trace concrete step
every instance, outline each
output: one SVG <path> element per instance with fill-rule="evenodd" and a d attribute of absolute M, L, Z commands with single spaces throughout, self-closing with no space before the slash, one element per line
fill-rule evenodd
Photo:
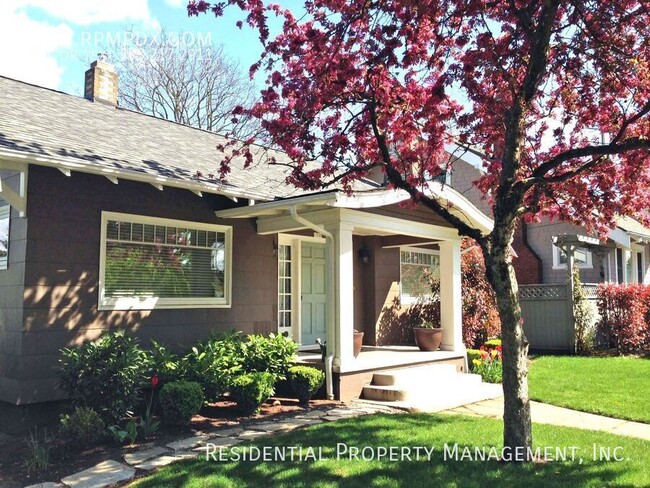
<path fill-rule="evenodd" d="M 440 379 L 444 377 L 453 377 L 457 373 L 455 365 L 449 364 L 442 364 L 438 365 L 431 365 L 409 368 L 381 371 L 374 373 L 372 383 L 374 385 L 388 386 L 397 385 L 408 385 Z"/>
<path fill-rule="evenodd" d="M 412 390 L 398 388 L 394 386 L 369 385 L 364 387 L 361 397 L 365 399 L 383 402 L 404 402 L 412 399 Z"/>

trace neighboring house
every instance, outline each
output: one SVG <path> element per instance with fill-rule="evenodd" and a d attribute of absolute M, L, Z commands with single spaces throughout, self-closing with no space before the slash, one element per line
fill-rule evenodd
<path fill-rule="evenodd" d="M 335 190 L 308 194 L 285 184 L 285 168 L 256 162 L 248 171 L 236 160 L 226 182 L 212 178 L 220 158 L 215 147 L 224 141 L 221 136 L 116 107 L 116 76 L 110 66 L 97 61 L 86 74 L 85 99 L 0 77 L 0 418 L 10 405 L 24 405 L 62 398 L 56 387 L 56 369 L 60 349 L 94 339 L 109 330 L 125 329 L 136 334 L 146 346 L 150 338 L 180 348 L 218 331 L 239 330 L 248 333 L 287 333 L 304 347 L 313 347 L 317 338 L 327 340 L 330 392 L 345 400 L 359 395 L 368 370 L 406 364 L 403 360 L 388 364 L 379 353 L 369 364 L 353 357 L 353 329 L 363 330 L 365 345 L 382 346 L 400 342 L 404 303 L 417 299 L 417 289 L 400 278 L 435 270 L 441 280 L 442 351 L 418 356 L 413 362 L 448 361 L 462 368 L 465 356 L 461 332 L 460 245 L 459 233 L 427 209 L 403 207 L 407 194 L 386 190 L 371 182 L 360 182 L 351 196 Z M 493 222 L 455 190 L 432 182 L 429 192 L 448 204 L 455 214 L 486 231 Z"/>
<path fill-rule="evenodd" d="M 620 217 L 616 228 L 611 231 L 607 241 L 593 249 L 577 249 L 574 257 L 583 283 L 615 282 L 622 283 L 638 282 L 643 283 L 650 283 L 650 230 L 630 217 Z M 567 279 L 566 264 L 566 254 L 553 244 L 553 237 L 570 234 L 587 235 L 585 229 L 570 223 L 545 218 L 539 223 L 521 223 L 516 231 L 513 246 L 516 256 L 512 261 L 520 285 L 565 283 Z M 488 216 L 492 214 L 488 199 L 473 183 L 481 177 L 483 172 L 479 155 L 464 151 L 457 148 L 449 148 L 450 154 L 457 154 L 462 157 L 453 161 L 449 185 L 466 197 Z"/>
<path fill-rule="evenodd" d="M 524 329 L 532 351 L 574 352 L 576 345 L 575 323 L 573 315 L 573 301 L 567 268 L 567 254 L 554 243 L 554 239 L 593 241 L 586 247 L 574 249 L 574 258 L 582 283 L 590 285 L 585 288 L 592 312 L 591 327 L 595 325 L 598 315 L 595 284 L 603 282 L 628 283 L 650 283 L 650 230 L 630 217 L 620 217 L 606 240 L 589 239 L 586 230 L 576 225 L 558 220 L 552 221 L 545 217 L 538 223 L 520 223 L 515 233 L 512 247 L 514 251 L 513 264 L 518 281 Z M 452 170 L 447 182 L 488 215 L 492 214 L 488 199 L 474 184 L 483 174 L 480 155 L 449 146 L 448 153 L 462 157 L 452 161 Z"/>

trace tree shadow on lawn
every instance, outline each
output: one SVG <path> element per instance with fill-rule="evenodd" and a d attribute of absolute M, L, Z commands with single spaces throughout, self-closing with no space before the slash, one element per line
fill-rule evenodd
<path fill-rule="evenodd" d="M 485 446 L 487 451 L 493 444 L 483 442 L 487 439 L 501 439 L 502 423 L 492 422 L 478 433 L 475 419 L 463 417 L 444 418 L 424 415 L 399 416 L 397 423 L 395 416 L 385 415 L 318 425 L 306 430 L 265 438 L 249 445 L 260 447 L 302 447 L 323 448 L 323 461 L 298 460 L 297 450 L 294 461 L 260 462 L 249 461 L 229 462 L 207 459 L 203 456 L 197 459 L 172 465 L 153 477 L 141 480 L 137 487 L 182 486 L 252 486 L 258 487 L 295 486 L 341 486 L 366 488 L 370 486 L 417 487 L 440 486 L 484 487 L 495 483 L 499 486 L 555 487 L 600 486 L 636 486 L 617 482 L 622 472 L 603 463 L 552 462 L 521 465 L 487 461 L 456 461 L 443 458 L 443 444 L 451 446 L 458 442 L 460 451 L 464 447 Z M 430 461 L 423 452 L 419 460 L 405 461 L 367 461 L 360 458 L 350 460 L 347 455 L 337 458 L 337 443 L 362 448 L 366 446 L 418 446 L 435 447 Z M 470 441 L 475 432 L 478 441 Z M 448 426 L 452 430 L 442 434 Z M 443 429 L 431 435 L 438 428 Z"/>

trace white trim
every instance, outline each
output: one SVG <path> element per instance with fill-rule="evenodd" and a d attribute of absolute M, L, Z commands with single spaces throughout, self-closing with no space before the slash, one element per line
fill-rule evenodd
<path fill-rule="evenodd" d="M 291 277 L 292 288 L 291 289 L 292 302 L 291 317 L 291 335 L 294 341 L 299 344 L 300 348 L 306 347 L 313 348 L 313 345 L 307 345 L 303 346 L 301 343 L 301 302 L 300 298 L 301 294 L 301 246 L 302 242 L 308 242 L 326 244 L 326 238 L 283 233 L 278 235 L 278 246 L 283 245 L 291 246 L 291 268 L 292 272 Z M 280 331 L 279 324 L 279 320 L 276 328 Z M 276 301 L 279 297 L 279 288 L 277 294 Z"/>
<path fill-rule="evenodd" d="M 381 190 L 356 192 L 351 195 L 346 195 L 339 192 L 324 192 L 259 204 L 252 207 L 241 207 L 217 211 L 214 213 L 220 218 L 238 218 L 265 217 L 282 215 L 290 207 L 303 209 L 307 207 L 331 207 L 345 209 L 363 209 L 374 208 L 401 203 L 410 199 L 410 195 L 402 190 Z M 437 200 L 450 209 L 450 211 L 467 223 L 476 227 L 485 232 L 491 232 L 494 222 L 474 205 L 464 196 L 452 188 L 437 182 L 430 182 L 423 193 Z M 275 231 L 285 233 L 288 229 Z"/>
<path fill-rule="evenodd" d="M 400 305 L 413 305 L 419 302 L 416 297 L 410 297 L 412 296 L 405 297 L 403 293 L 402 264 L 410 265 L 411 264 L 416 266 L 419 264 L 407 263 L 402 263 L 402 252 L 413 252 L 417 253 L 434 255 L 438 256 L 439 262 L 439 269 L 440 267 L 440 250 L 435 250 L 423 248 L 419 248 L 412 246 L 401 246 L 399 253 L 399 266 L 400 280 L 399 285 Z"/>
<path fill-rule="evenodd" d="M 102 211 L 101 224 L 99 273 L 98 302 L 98 310 L 102 311 L 113 310 L 140 310 L 163 309 L 203 308 L 231 308 L 232 301 L 232 227 L 201 222 L 196 222 L 129 214 Z M 224 297 L 219 298 L 215 297 L 173 298 L 143 297 L 132 297 L 110 298 L 105 297 L 105 268 L 107 235 L 106 230 L 108 220 L 118 220 L 127 222 L 191 228 L 223 233 L 225 234 Z"/>
<path fill-rule="evenodd" d="M 646 270 L 645 247 L 637 244 L 632 244 L 632 250 L 633 272 L 634 282 L 643 284 L 645 282 Z M 638 271 L 638 254 L 641 254 L 641 260 L 642 278 L 639 282 Z"/>
<path fill-rule="evenodd" d="M 197 190 L 209 193 L 235 197 L 254 198 L 264 201 L 268 196 L 248 191 L 238 191 L 229 189 L 226 184 L 197 181 L 196 182 L 135 171 L 97 165 L 72 158 L 56 158 L 23 153 L 2 149 L 0 153 L 0 167 L 6 167 L 10 165 L 16 167 L 23 163 L 25 169 L 28 164 L 48 167 L 69 169 L 69 170 L 104 176 L 114 183 L 113 178 L 117 178 L 190 190 Z"/>
<path fill-rule="evenodd" d="M 568 265 L 560 263 L 560 248 L 554 244 L 550 244 L 553 246 L 553 270 L 565 270 Z M 574 260 L 577 268 L 582 269 L 589 269 L 593 268 L 592 252 L 586 249 L 580 248 L 586 253 L 587 263 L 579 263 Z"/>
<path fill-rule="evenodd" d="M 7 218 L 7 255 L 0 260 L 0 270 L 4 270 L 8 269 L 8 264 L 10 243 L 11 223 L 11 205 L 0 205 L 0 220 Z"/>

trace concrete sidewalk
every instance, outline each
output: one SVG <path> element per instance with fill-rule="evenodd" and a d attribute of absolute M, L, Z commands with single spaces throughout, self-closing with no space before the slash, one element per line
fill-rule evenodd
<path fill-rule="evenodd" d="M 590 430 L 594 430 L 643 439 L 650 440 L 650 424 L 629 421 L 597 415 L 537 402 L 531 401 L 531 410 L 532 422 L 537 423 L 564 426 Z M 440 413 L 471 415 L 499 419 L 503 419 L 503 397 L 482 401 L 447 410 Z"/>

